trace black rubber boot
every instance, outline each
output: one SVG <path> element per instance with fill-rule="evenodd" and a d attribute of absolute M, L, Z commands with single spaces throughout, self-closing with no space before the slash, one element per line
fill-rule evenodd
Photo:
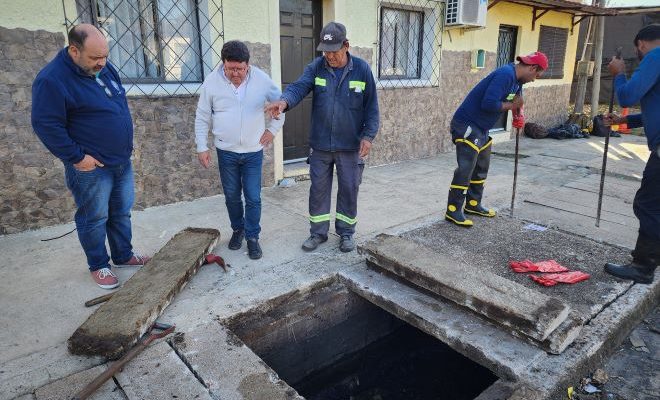
<path fill-rule="evenodd" d="M 445 219 L 454 223 L 460 226 L 469 227 L 473 225 L 472 221 L 466 218 L 463 212 L 465 200 L 465 194 L 479 154 L 478 147 L 470 142 L 458 141 L 456 144 L 456 153 L 458 166 L 455 170 L 453 179 L 449 190 L 446 214 Z"/>
<path fill-rule="evenodd" d="M 653 282 L 656 266 L 652 265 L 645 265 L 639 264 L 634 261 L 626 265 L 621 265 L 609 263 L 606 263 L 604 267 L 605 272 L 622 279 L 632 280 L 636 283 L 645 284 L 649 284 Z"/>
<path fill-rule="evenodd" d="M 480 149 L 468 189 L 466 202 L 464 211 L 467 213 L 487 217 L 495 217 L 496 213 L 494 210 L 483 207 L 481 203 L 484 189 L 484 185 L 486 180 L 489 168 L 492 144 L 492 138 L 489 137 L 488 142 L 482 147 Z"/>
<path fill-rule="evenodd" d="M 463 212 L 463 209 L 465 198 L 464 190 L 460 189 L 453 189 L 453 188 L 449 190 L 447 210 L 446 209 L 445 219 L 452 222 L 457 225 L 466 227 L 470 227 L 474 224 L 472 221 L 466 218 Z"/>

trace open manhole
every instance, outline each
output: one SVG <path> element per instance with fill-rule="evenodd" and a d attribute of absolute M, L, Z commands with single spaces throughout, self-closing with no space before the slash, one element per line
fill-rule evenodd
<path fill-rule="evenodd" d="M 454 400 L 473 399 L 498 379 L 491 371 L 463 356 L 435 338 L 408 324 L 357 295 L 338 282 L 334 282 L 289 297 L 225 321 L 226 325 L 285 381 L 307 399 L 406 400 L 450 399 Z"/>

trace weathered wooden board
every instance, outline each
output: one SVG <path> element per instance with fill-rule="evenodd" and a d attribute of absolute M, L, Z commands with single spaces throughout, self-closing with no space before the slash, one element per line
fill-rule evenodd
<path fill-rule="evenodd" d="M 568 318 L 570 307 L 560 300 L 531 289 L 484 270 L 480 270 L 438 253 L 427 247 L 403 238 L 381 234 L 374 240 L 360 247 L 360 251 L 366 255 L 368 261 L 391 273 L 399 276 L 418 286 L 428 290 L 476 312 L 499 324 L 509 327 L 535 340 L 543 341 Z"/>
<path fill-rule="evenodd" d="M 204 258 L 217 243 L 221 234 L 216 229 L 187 228 L 177 234 L 143 267 L 137 272 L 113 295 L 109 301 L 99 307 L 73 334 L 68 341 L 68 347 L 71 354 L 88 355 L 99 355 L 114 359 L 119 357 L 136 343 L 169 304 L 173 298 L 185 285 L 203 263 Z"/>

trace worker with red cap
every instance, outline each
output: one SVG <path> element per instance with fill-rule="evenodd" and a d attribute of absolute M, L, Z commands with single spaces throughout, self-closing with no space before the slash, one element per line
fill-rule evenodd
<path fill-rule="evenodd" d="M 460 226 L 469 227 L 474 223 L 465 217 L 464 212 L 485 217 L 495 217 L 495 211 L 484 207 L 481 202 L 490 162 L 492 138 L 488 134 L 502 113 L 510 110 L 514 113 L 513 127 L 522 128 L 525 122 L 522 113 L 523 100 L 522 95 L 522 85 L 539 78 L 548 67 L 548 60 L 545 54 L 538 51 L 529 55 L 517 57 L 518 63 L 512 63 L 501 67 L 492 72 L 472 89 L 455 113 L 450 124 L 450 132 L 455 145 L 458 165 L 455 171 L 449 190 L 445 219 Z"/>

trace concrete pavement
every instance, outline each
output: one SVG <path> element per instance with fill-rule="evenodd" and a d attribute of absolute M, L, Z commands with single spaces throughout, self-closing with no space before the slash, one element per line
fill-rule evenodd
<path fill-rule="evenodd" d="M 339 254 L 336 235 L 312 254 L 302 252 L 299 246 L 308 235 L 307 204 L 309 182 L 303 181 L 289 188 L 277 187 L 263 189 L 262 240 L 264 258 L 258 261 L 249 260 L 244 249 L 230 252 L 226 247 L 231 232 L 222 195 L 133 212 L 134 244 L 138 250 L 148 254 L 154 253 L 179 231 L 188 226 L 219 228 L 223 236 L 215 250 L 232 266 L 228 274 L 213 265 L 203 268 L 174 300 L 160 319 L 176 323 L 179 331 L 190 331 L 214 319 L 226 317 L 298 288 L 307 286 L 361 263 L 362 258 L 355 253 Z M 47 242 L 41 240 L 62 234 L 73 228 L 73 223 L 0 237 L 0 270 L 4 279 L 0 283 L 0 325 L 0 398 L 8 398 L 29 393 L 50 382 L 99 364 L 100 360 L 75 358 L 67 355 L 63 346 L 70 335 L 95 309 L 83 307 L 84 301 L 108 292 L 93 285 L 75 234 Z M 634 244 L 637 222 L 630 213 L 632 197 L 648 155 L 643 137 L 612 138 L 608 170 L 613 172 L 607 179 L 604 210 L 611 212 L 611 218 L 598 229 L 592 225 L 596 208 L 594 186 L 602 155 L 602 138 L 551 141 L 522 139 L 516 211 L 517 216 L 629 249 Z M 455 165 L 454 153 L 447 153 L 436 157 L 365 169 L 361 190 L 356 240 L 363 242 L 382 232 L 396 233 L 441 220 L 446 202 L 446 193 Z M 503 212 L 510 206 L 513 142 L 496 144 L 484 201 Z M 573 189 L 559 208 L 548 202 L 548 192 Z M 127 280 L 136 269 L 118 270 L 121 282 Z M 569 202 L 571 192 L 585 197 L 572 206 Z"/>

